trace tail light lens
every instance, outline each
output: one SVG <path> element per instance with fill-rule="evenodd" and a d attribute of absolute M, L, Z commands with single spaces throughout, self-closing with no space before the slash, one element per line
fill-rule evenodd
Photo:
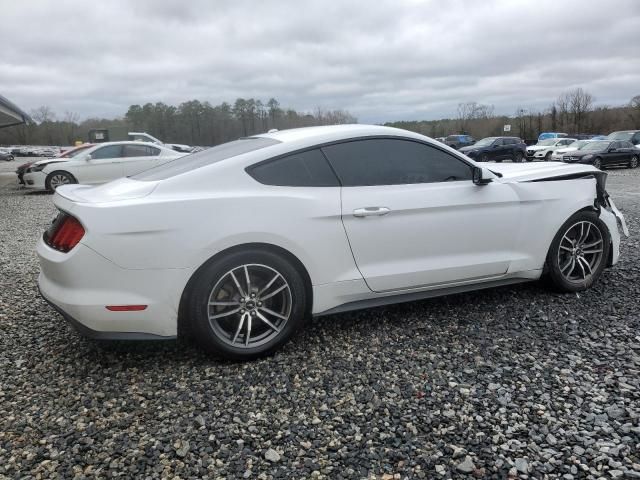
<path fill-rule="evenodd" d="M 68 214 L 61 212 L 55 220 L 52 225 L 44 234 L 44 242 L 52 248 L 62 252 L 68 252 L 77 245 L 85 234 L 85 230 L 76 218 Z"/>

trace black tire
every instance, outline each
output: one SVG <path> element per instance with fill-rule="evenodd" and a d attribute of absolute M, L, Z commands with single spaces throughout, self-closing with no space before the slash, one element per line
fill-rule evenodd
<path fill-rule="evenodd" d="M 56 188 L 62 184 L 74 184 L 78 183 L 74 176 L 67 172 L 63 171 L 54 171 L 47 176 L 45 180 L 45 187 L 47 191 L 53 192 Z M 63 178 L 67 180 L 60 184 L 55 180 L 58 178 Z M 54 182 L 57 184 L 52 185 L 52 182 Z"/>
<path fill-rule="evenodd" d="M 545 154 L 544 161 L 548 162 L 548 160 L 549 162 L 552 155 L 552 152 L 550 151 Z"/>
<path fill-rule="evenodd" d="M 201 348 L 212 355 L 235 360 L 249 360 L 271 354 L 289 340 L 304 323 L 310 301 L 307 297 L 307 292 L 302 276 L 292 263 L 279 254 L 264 249 L 252 248 L 253 249 L 232 252 L 222 258 L 209 262 L 199 269 L 186 294 L 186 318 L 182 319 L 186 324 L 186 330 Z M 288 318 L 275 333 L 264 322 L 254 316 L 246 320 L 253 322 L 257 329 L 261 328 L 271 335 L 262 340 L 264 343 L 254 346 L 241 344 L 247 337 L 251 340 L 251 334 L 247 335 L 246 330 L 242 328 L 241 337 L 231 339 L 234 330 L 239 333 L 242 319 L 240 313 L 229 315 L 223 310 L 223 320 L 210 320 L 210 315 L 221 316 L 210 303 L 213 294 L 224 290 L 216 290 L 230 273 L 246 265 L 250 267 L 263 267 L 281 275 L 290 292 L 290 305 Z M 247 289 L 247 282 L 240 278 L 242 289 Z M 235 302 L 233 306 L 221 307 L 235 310 Z M 253 305 L 253 309 L 260 310 L 257 306 Z M 254 275 L 253 284 L 257 283 Z M 224 322 L 228 323 L 225 330 Z M 214 301 L 221 297 L 214 297 Z M 241 305 L 247 306 L 248 302 Z"/>
<path fill-rule="evenodd" d="M 9 155 L 6 157 L 6 161 L 12 161 L 14 160 L 14 156 L 13 155 Z"/>
<path fill-rule="evenodd" d="M 479 157 L 479 161 L 482 162 L 488 162 L 489 160 L 489 158 L 487 154 L 483 154 Z"/>
<path fill-rule="evenodd" d="M 602 162 L 601 158 L 598 157 L 594 159 L 592 163 L 593 166 L 599 169 L 602 169 Z"/>
<path fill-rule="evenodd" d="M 547 256 L 545 265 L 548 278 L 552 287 L 556 290 L 563 292 L 576 292 L 585 290 L 591 287 L 599 278 L 607 264 L 610 248 L 611 248 L 609 231 L 606 226 L 599 218 L 596 212 L 592 211 L 580 211 L 575 214 L 564 223 L 555 236 L 549 249 Z M 586 222 L 592 225 L 590 228 L 598 228 L 602 239 L 602 250 L 597 266 L 595 263 L 592 265 L 593 271 L 589 278 L 583 280 L 570 281 L 562 271 L 559 263 L 561 255 L 571 255 L 560 250 L 564 235 L 575 225 L 580 224 L 580 222 Z M 576 266 L 580 266 L 580 262 L 576 262 Z"/>
<path fill-rule="evenodd" d="M 512 162 L 519 163 L 523 162 L 524 156 L 522 153 L 523 152 L 517 152 L 514 155 L 513 160 L 514 161 Z"/>
<path fill-rule="evenodd" d="M 639 164 L 639 160 L 637 155 L 635 155 L 631 157 L 629 164 L 629 168 L 633 169 L 637 168 Z"/>

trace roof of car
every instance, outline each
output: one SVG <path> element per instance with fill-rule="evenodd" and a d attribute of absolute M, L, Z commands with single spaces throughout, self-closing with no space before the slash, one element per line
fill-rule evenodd
<path fill-rule="evenodd" d="M 391 127 L 380 126 L 376 125 L 352 124 L 341 125 L 321 126 L 298 128 L 279 131 L 270 133 L 254 135 L 253 137 L 271 138 L 284 143 L 292 142 L 307 141 L 315 143 L 328 142 L 362 136 L 398 136 L 419 138 L 424 140 L 424 136 L 408 131 Z"/>

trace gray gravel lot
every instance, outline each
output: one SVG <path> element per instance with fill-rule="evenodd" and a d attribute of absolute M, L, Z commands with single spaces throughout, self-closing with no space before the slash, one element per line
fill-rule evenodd
<path fill-rule="evenodd" d="M 640 478 L 640 309 L 639 288 L 640 171 L 611 170 L 608 187 L 628 220 L 633 237 L 624 241 L 622 260 L 591 290 L 579 295 L 554 295 L 538 284 L 514 286 L 315 319 L 294 340 L 273 357 L 249 363 L 220 362 L 206 357 L 192 346 L 174 342 L 103 345 L 81 338 L 38 296 L 36 286 L 38 267 L 33 246 L 55 213 L 49 194 L 25 194 L 9 181 L 0 184 L 0 478 L 92 477 L 271 478 L 446 478 L 457 477 Z"/>

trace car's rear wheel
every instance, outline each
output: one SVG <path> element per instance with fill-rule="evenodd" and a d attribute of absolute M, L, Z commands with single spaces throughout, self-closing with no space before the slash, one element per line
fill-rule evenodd
<path fill-rule="evenodd" d="M 519 163 L 523 162 L 524 156 L 522 153 L 523 152 L 516 152 L 514 156 L 514 162 Z"/>
<path fill-rule="evenodd" d="M 203 267 L 192 285 L 192 291 L 188 293 L 188 330 L 199 345 L 212 354 L 233 359 L 246 360 L 270 354 L 287 341 L 303 323 L 307 310 L 307 294 L 302 276 L 290 262 L 278 254 L 267 250 L 253 249 L 232 253 Z"/>
<path fill-rule="evenodd" d="M 45 180 L 45 188 L 49 191 L 53 191 L 60 186 L 68 184 L 74 184 L 78 182 L 70 173 L 63 171 L 54 171 L 47 176 Z"/>
<path fill-rule="evenodd" d="M 576 292 L 590 288 L 600 276 L 605 267 L 609 255 L 610 241 L 607 228 L 595 212 L 583 211 L 577 213 L 564 223 L 556 235 L 552 243 L 547 256 L 546 263 L 549 278 L 556 289 L 566 292 Z"/>
<path fill-rule="evenodd" d="M 597 158 L 593 160 L 592 165 L 597 168 L 600 169 L 601 169 L 602 165 L 602 162 L 600 158 Z"/>
<path fill-rule="evenodd" d="M 634 169 L 638 167 L 639 161 L 638 156 L 634 155 L 631 159 L 629 163 L 629 168 L 630 168 Z"/>

